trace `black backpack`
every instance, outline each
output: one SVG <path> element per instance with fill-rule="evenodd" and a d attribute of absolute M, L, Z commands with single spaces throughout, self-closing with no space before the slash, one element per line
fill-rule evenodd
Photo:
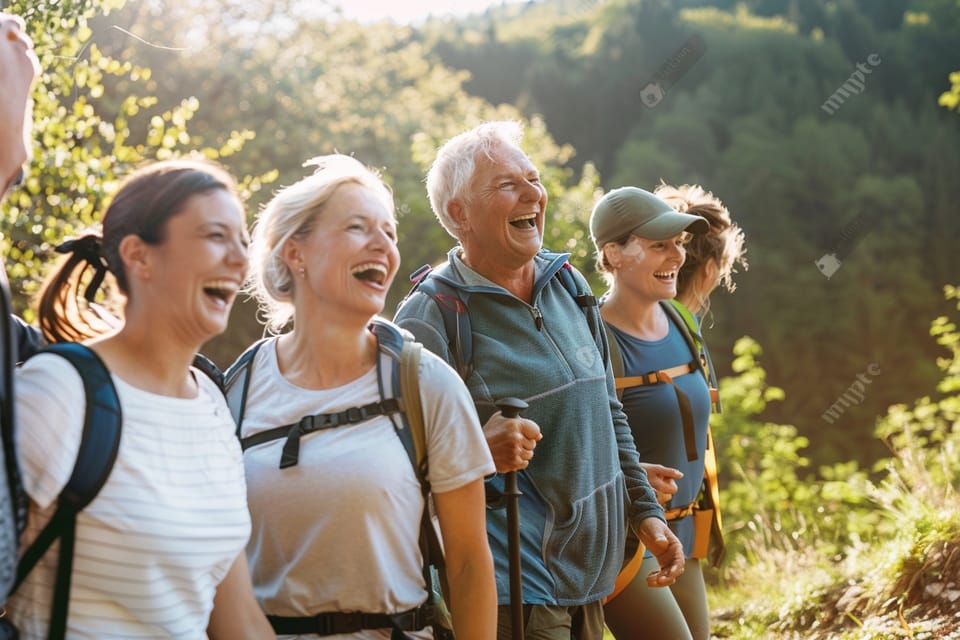
<path fill-rule="evenodd" d="M 108 369 L 96 353 L 81 343 L 58 343 L 46 347 L 36 353 L 52 353 L 65 358 L 76 368 L 83 382 L 86 402 L 84 422 L 77 458 L 70 477 L 58 496 L 53 516 L 23 554 L 17 566 L 16 577 L 11 593 L 15 591 L 55 541 L 60 540 L 55 585 L 48 634 L 50 640 L 60 640 L 65 637 L 67 620 L 77 516 L 97 495 L 109 477 L 119 449 L 122 427 L 122 412 L 117 392 Z M 193 363 L 221 388 L 222 376 L 214 363 L 198 354 Z M 7 621 L 0 631 L 4 638 L 16 638 L 16 632 Z"/>
<path fill-rule="evenodd" d="M 3 471 L 0 475 L 0 603 L 4 602 L 12 590 L 15 579 L 20 537 L 26 525 L 28 500 L 22 486 L 15 453 L 13 397 L 13 372 L 18 359 L 18 345 L 25 334 L 20 320 L 12 312 L 5 275 L 0 270 L 0 356 L 0 462 L 3 466 Z"/>
<path fill-rule="evenodd" d="M 243 449 L 276 439 L 287 438 L 278 467 L 285 468 L 298 464 L 299 442 L 302 436 L 318 430 L 358 423 L 379 415 L 389 416 L 419 481 L 425 504 L 429 505 L 428 461 L 418 375 L 422 347 L 408 333 L 384 319 L 374 319 L 369 328 L 377 338 L 380 350 L 390 364 L 385 372 L 379 358 L 377 367 L 381 400 L 361 407 L 353 407 L 337 413 L 305 416 L 295 423 L 274 428 L 240 439 Z M 395 616 L 333 612 L 306 618 L 267 616 L 277 633 L 349 632 L 369 628 L 393 627 L 393 638 L 406 638 L 402 631 L 419 629 L 432 624 L 436 640 L 453 638 L 452 627 L 444 596 L 448 593 L 442 549 L 429 510 L 425 508 L 421 519 L 419 540 L 423 562 L 423 576 L 429 596 L 427 603 L 416 609 Z M 224 391 L 240 437 L 240 428 L 244 417 L 253 360 L 265 340 L 260 340 L 247 349 L 224 373 Z"/>

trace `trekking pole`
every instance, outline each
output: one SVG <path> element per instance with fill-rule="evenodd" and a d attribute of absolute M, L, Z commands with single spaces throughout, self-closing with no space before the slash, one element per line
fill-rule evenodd
<path fill-rule="evenodd" d="M 508 558 L 510 593 L 511 627 L 513 640 L 524 640 L 524 625 L 519 523 L 519 497 L 521 493 L 518 487 L 517 471 L 509 471 L 505 476 L 504 495 L 506 499 L 508 548 Z M 528 408 L 528 403 L 516 398 L 504 398 L 499 400 L 495 404 L 505 418 L 518 418 L 521 410 Z"/>

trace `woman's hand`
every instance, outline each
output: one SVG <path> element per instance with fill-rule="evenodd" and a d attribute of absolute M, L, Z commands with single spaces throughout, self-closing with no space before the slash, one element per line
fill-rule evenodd
<path fill-rule="evenodd" d="M 666 505 L 678 490 L 675 480 L 682 478 L 684 474 L 677 469 L 657 464 L 647 463 L 641 463 L 641 465 L 646 471 L 649 483 L 656 493 L 657 501 L 662 505 Z"/>

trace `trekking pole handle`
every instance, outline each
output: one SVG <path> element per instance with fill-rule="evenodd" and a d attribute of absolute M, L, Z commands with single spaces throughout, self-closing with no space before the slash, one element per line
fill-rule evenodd
<path fill-rule="evenodd" d="M 513 640 L 524 640 L 524 624 L 521 563 L 519 531 L 519 497 L 521 493 L 518 488 L 517 471 L 511 471 L 505 474 L 504 483 L 504 493 L 507 503 L 508 563 L 509 568 L 511 627 Z M 519 412 L 529 407 L 527 403 L 517 398 L 508 397 L 496 401 L 495 405 L 500 411 L 502 416 L 509 419 L 519 417 Z"/>
<path fill-rule="evenodd" d="M 525 401 L 512 397 L 507 397 L 496 401 L 495 406 L 500 410 L 502 415 L 506 418 L 518 418 L 520 411 L 527 409 L 529 406 Z"/>

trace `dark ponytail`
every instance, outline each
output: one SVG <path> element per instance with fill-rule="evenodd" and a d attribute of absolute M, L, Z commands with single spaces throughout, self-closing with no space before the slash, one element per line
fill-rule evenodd
<path fill-rule="evenodd" d="M 39 325 L 47 342 L 82 341 L 95 337 L 119 325 L 117 305 L 111 294 L 113 289 L 129 296 L 130 292 L 124 265 L 119 254 L 120 241 L 134 234 L 150 245 L 163 244 L 167 220 L 181 211 L 192 196 L 220 189 L 236 195 L 236 182 L 224 169 L 206 160 L 182 159 L 150 163 L 131 174 L 118 191 L 104 214 L 102 236 L 92 233 L 63 243 L 56 250 L 68 255 L 42 286 L 38 308 Z M 103 304 L 97 302 L 97 294 L 110 274 L 114 285 L 109 287 Z"/>
<path fill-rule="evenodd" d="M 81 341 L 95 337 L 111 327 L 104 314 L 95 312 L 96 296 L 108 272 L 106 264 L 101 254 L 102 240 L 99 235 L 90 233 L 75 239 L 66 241 L 55 249 L 66 256 L 54 273 L 46 280 L 41 290 L 38 311 L 40 326 L 45 339 L 49 342 Z"/>

